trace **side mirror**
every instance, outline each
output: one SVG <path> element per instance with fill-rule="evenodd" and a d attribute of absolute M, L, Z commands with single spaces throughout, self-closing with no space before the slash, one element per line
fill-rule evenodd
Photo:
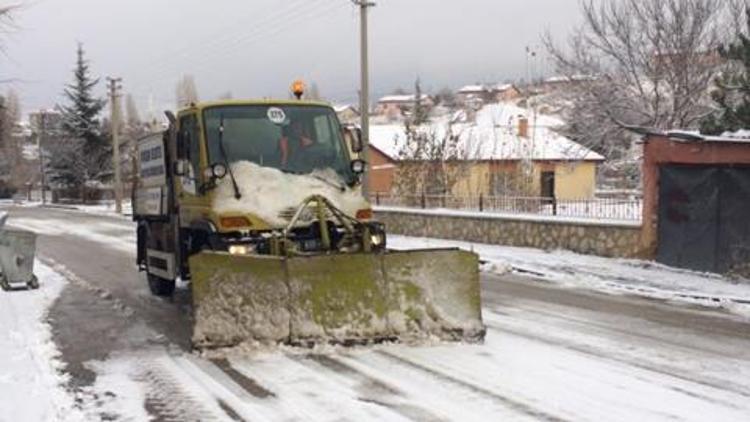
<path fill-rule="evenodd" d="M 344 132 L 347 139 L 351 148 L 354 153 L 359 153 L 363 151 L 364 147 L 362 140 L 362 133 L 361 128 L 355 125 L 348 124 L 344 126 Z"/>
<path fill-rule="evenodd" d="M 364 173 L 366 169 L 366 164 L 365 160 L 357 159 L 352 161 L 350 167 L 353 173 L 357 175 L 360 175 Z"/>
<path fill-rule="evenodd" d="M 221 163 L 216 163 L 209 167 L 205 169 L 204 174 L 205 179 L 223 179 L 227 174 L 227 169 L 225 165 Z"/>
<path fill-rule="evenodd" d="M 186 161 L 184 160 L 178 160 L 174 163 L 174 167 L 173 171 L 176 176 L 181 176 L 179 177 L 186 176 L 188 173 L 188 165 Z"/>

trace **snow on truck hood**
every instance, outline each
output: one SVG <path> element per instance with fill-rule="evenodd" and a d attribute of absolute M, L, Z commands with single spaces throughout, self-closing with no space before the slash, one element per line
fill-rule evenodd
<path fill-rule="evenodd" d="M 239 200 L 235 199 L 231 178 L 227 176 L 219 182 L 215 193 L 213 207 L 217 213 L 243 213 L 252 214 L 260 218 L 270 225 L 276 227 L 285 226 L 290 222 L 282 216 L 291 209 L 296 210 L 306 198 L 316 194 L 324 196 L 348 215 L 354 217 L 358 210 L 370 207 L 361 194 L 361 188 L 352 189 L 347 186 L 344 192 L 332 185 L 346 186 L 339 176 L 331 169 L 316 171 L 308 175 L 287 174 L 275 168 L 263 167 L 249 161 L 242 161 L 232 164 L 232 169 L 242 196 Z"/>

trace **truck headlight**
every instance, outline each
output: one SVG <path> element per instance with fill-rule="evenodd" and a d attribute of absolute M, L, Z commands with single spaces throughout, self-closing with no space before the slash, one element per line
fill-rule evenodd
<path fill-rule="evenodd" d="M 384 224 L 379 223 L 375 222 L 369 224 L 370 239 L 370 243 L 375 250 L 381 250 L 386 248 L 387 237 Z"/>
<path fill-rule="evenodd" d="M 384 234 L 380 233 L 374 233 L 376 234 L 371 234 L 371 244 L 375 247 L 380 247 L 384 244 L 385 240 L 385 238 Z"/>
<path fill-rule="evenodd" d="M 228 252 L 232 255 L 248 255 L 254 252 L 254 247 L 250 245 L 230 245 L 228 249 Z"/>

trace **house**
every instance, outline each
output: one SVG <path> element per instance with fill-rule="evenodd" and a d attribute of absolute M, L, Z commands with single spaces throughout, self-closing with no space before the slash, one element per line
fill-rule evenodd
<path fill-rule="evenodd" d="M 352 105 L 348 104 L 344 105 L 334 105 L 333 107 L 341 123 L 355 123 L 359 121 L 360 117 L 360 113 L 358 109 Z"/>
<path fill-rule="evenodd" d="M 500 102 L 508 102 L 516 100 L 521 97 L 521 92 L 514 84 L 497 84 L 491 85 L 476 84 L 465 86 L 459 89 L 456 94 L 457 101 L 465 107 L 472 109 L 480 109 L 484 104 Z"/>
<path fill-rule="evenodd" d="M 491 95 L 494 102 L 507 102 L 516 100 L 521 97 L 521 93 L 519 89 L 513 84 L 497 84 L 490 88 Z"/>
<path fill-rule="evenodd" d="M 52 109 L 40 109 L 40 110 L 29 113 L 29 127 L 33 133 L 38 133 L 43 130 L 47 133 L 58 133 L 62 131 L 63 117 L 59 111 Z"/>
<path fill-rule="evenodd" d="M 444 140 L 449 128 L 455 139 L 455 145 L 459 157 L 436 163 L 434 157 L 415 157 L 402 153 L 408 149 L 404 128 L 400 125 L 373 125 L 370 129 L 370 143 L 384 155 L 383 161 L 395 166 L 391 184 L 386 183 L 389 178 L 373 179 L 371 188 L 377 191 L 391 192 L 402 182 L 398 172 L 406 174 L 417 166 L 439 164 L 441 169 L 449 168 L 452 173 L 458 175 L 449 188 L 452 194 L 458 196 L 524 196 L 566 199 L 594 198 L 597 167 L 605 159 L 601 155 L 557 133 L 553 129 L 563 123 L 552 116 L 532 115 L 527 110 L 508 103 L 487 105 L 479 110 L 473 123 L 451 123 L 451 119 L 435 122 L 430 126 L 421 128 L 422 132 Z M 429 190 L 427 186 L 412 186 L 412 190 Z"/>
<path fill-rule="evenodd" d="M 484 84 L 475 84 L 473 85 L 467 85 L 462 87 L 457 91 L 456 96 L 457 102 L 465 106 L 473 106 L 475 107 L 491 101 L 491 92 Z"/>
<path fill-rule="evenodd" d="M 397 160 L 381 150 L 376 146 L 370 143 L 368 150 L 369 174 L 369 186 L 370 192 L 390 192 L 393 185 L 397 166 Z"/>
<path fill-rule="evenodd" d="M 379 99 L 375 110 L 376 115 L 384 116 L 389 121 L 396 121 L 411 113 L 416 103 L 416 94 L 408 94 L 406 95 L 392 95 L 383 97 Z M 435 100 L 430 96 L 422 93 L 421 98 L 421 104 L 429 110 L 435 105 Z"/>

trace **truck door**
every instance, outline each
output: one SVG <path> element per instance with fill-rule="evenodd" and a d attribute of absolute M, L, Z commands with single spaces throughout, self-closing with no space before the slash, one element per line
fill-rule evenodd
<path fill-rule="evenodd" d="M 200 190 L 202 183 L 202 162 L 201 139 L 197 116 L 193 113 L 182 115 L 179 119 L 179 129 L 177 139 L 177 159 L 183 163 L 184 174 L 175 178 L 175 186 L 180 207 L 180 213 L 182 225 L 188 225 L 200 212 L 203 200 Z"/>

